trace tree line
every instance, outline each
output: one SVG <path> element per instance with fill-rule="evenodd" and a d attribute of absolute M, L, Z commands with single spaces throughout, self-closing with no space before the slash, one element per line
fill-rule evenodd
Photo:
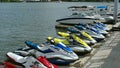
<path fill-rule="evenodd" d="M 113 2 L 115 0 L 62 0 L 62 1 L 75 2 Z M 55 1 L 57 0 L 53 0 Z"/>
<path fill-rule="evenodd" d="M 19 0 L 0 0 L 0 2 L 22 2 Z"/>
<path fill-rule="evenodd" d="M 66 1 L 66 2 L 113 2 L 114 0 L 61 0 L 61 1 Z M 21 0 L 0 0 L 0 2 L 21 2 Z M 59 0 L 51 0 L 51 1 L 59 1 Z M 32 0 L 30 0 L 31 2 Z M 29 1 L 29 0 L 26 0 Z M 24 0 L 23 1 L 24 1 Z M 34 1 L 34 0 L 33 0 Z"/>

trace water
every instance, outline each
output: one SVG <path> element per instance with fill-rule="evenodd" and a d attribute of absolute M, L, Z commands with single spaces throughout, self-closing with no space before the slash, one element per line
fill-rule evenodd
<path fill-rule="evenodd" d="M 29 40 L 33 41 L 40 44 L 40 43 L 44 42 L 46 37 L 51 36 L 58 36 L 56 35 L 55 24 L 57 24 L 55 20 L 61 18 L 62 18 L 71 14 L 71 13 L 67 8 L 67 7 L 77 5 L 99 5 L 110 4 L 114 4 L 112 3 L 105 3 L 87 2 L 64 2 L 60 3 L 50 2 L 52 3 L 48 2 L 50 3 L 0 3 L 0 48 L 0 59 L 1 61 L 6 58 L 5 55 L 8 51 L 13 51 L 18 48 L 23 47 L 25 46 L 24 41 Z"/>

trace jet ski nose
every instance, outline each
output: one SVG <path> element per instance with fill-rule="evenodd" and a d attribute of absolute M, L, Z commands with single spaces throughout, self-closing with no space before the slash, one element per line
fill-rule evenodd
<path fill-rule="evenodd" d="M 103 39 L 105 39 L 105 35 L 104 37 L 101 33 L 100 37 Z"/>
<path fill-rule="evenodd" d="M 105 37 L 105 36 L 101 34 L 97 34 L 97 35 L 92 36 L 99 39 L 104 39 Z"/>
<path fill-rule="evenodd" d="M 23 57 L 11 52 L 8 52 L 6 55 L 13 60 L 17 62 L 22 63 L 26 62 L 26 59 Z"/>
<path fill-rule="evenodd" d="M 79 59 L 78 55 L 77 54 L 73 52 L 73 53 L 70 54 L 71 58 L 71 60 L 75 60 Z"/>
<path fill-rule="evenodd" d="M 88 48 L 87 46 L 85 50 L 88 52 L 91 52 L 92 50 L 92 48 L 88 46 Z"/>
<path fill-rule="evenodd" d="M 98 42 L 96 40 L 92 40 L 91 43 L 94 44 Z"/>
<path fill-rule="evenodd" d="M 76 57 L 72 58 L 75 60 L 78 60 L 78 57 L 74 58 Z"/>
<path fill-rule="evenodd" d="M 87 43 L 90 44 L 92 42 L 88 40 L 83 40 Z"/>
<path fill-rule="evenodd" d="M 77 60 L 79 57 L 77 55 L 73 57 L 73 60 Z"/>
<path fill-rule="evenodd" d="M 108 34 L 108 32 L 106 31 L 104 31 L 104 34 Z"/>

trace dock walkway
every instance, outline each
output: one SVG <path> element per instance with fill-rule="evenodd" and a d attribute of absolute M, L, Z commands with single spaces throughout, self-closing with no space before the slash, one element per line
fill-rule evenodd
<path fill-rule="evenodd" d="M 120 63 L 120 55 L 119 50 L 120 52 L 120 45 L 119 47 L 120 43 L 120 33 L 118 30 L 116 33 L 115 31 L 109 39 L 108 37 L 108 41 L 106 41 L 103 45 L 97 52 L 93 57 L 92 55 L 92 58 L 82 67 L 85 68 L 119 68 L 120 66 L 119 61 Z"/>

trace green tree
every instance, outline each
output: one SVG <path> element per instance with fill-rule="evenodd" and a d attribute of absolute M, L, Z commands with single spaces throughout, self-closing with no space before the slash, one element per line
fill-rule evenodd
<path fill-rule="evenodd" d="M 2 2 L 19 2 L 19 0 L 0 0 Z"/>

